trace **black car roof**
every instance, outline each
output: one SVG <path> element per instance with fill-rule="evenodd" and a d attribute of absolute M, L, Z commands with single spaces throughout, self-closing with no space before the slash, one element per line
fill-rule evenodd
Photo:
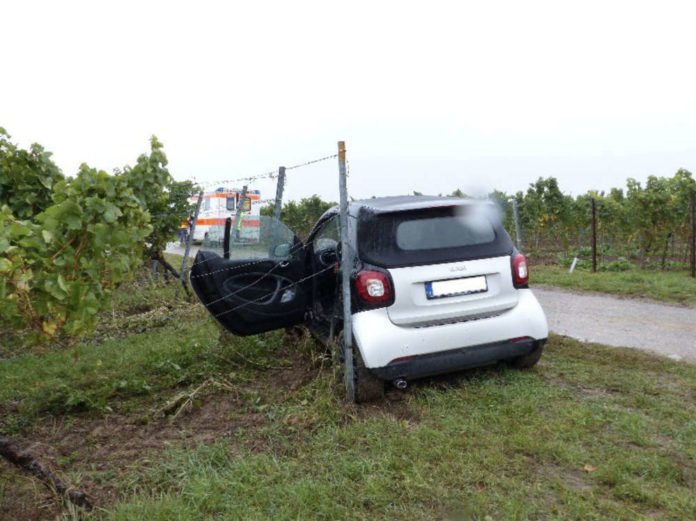
<path fill-rule="evenodd" d="M 375 213 L 387 213 L 425 208 L 447 206 L 455 206 L 487 203 L 490 204 L 488 201 L 475 199 L 437 196 L 420 195 L 418 196 L 398 196 L 382 197 L 360 200 L 351 202 L 351 207 L 364 208 L 372 209 Z"/>
<path fill-rule="evenodd" d="M 405 195 L 401 196 L 396 196 L 378 197 L 367 199 L 351 201 L 349 204 L 349 213 L 354 216 L 357 216 L 360 210 L 364 208 L 376 213 L 388 213 L 411 210 L 415 210 L 423 208 L 480 204 L 493 204 L 491 201 L 478 199 L 451 197 L 424 195 Z M 337 214 L 339 210 L 339 206 L 334 206 L 322 215 L 322 220 L 329 215 Z"/>

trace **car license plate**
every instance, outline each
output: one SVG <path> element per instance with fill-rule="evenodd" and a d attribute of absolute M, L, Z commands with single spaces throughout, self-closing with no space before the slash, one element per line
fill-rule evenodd
<path fill-rule="evenodd" d="M 425 285 L 426 295 L 428 299 L 432 299 L 456 296 L 486 292 L 488 288 L 485 275 L 484 276 L 471 277 L 439 281 L 427 282 Z"/>

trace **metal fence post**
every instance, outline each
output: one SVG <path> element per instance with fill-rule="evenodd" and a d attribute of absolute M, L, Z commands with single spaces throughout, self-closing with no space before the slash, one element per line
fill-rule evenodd
<path fill-rule="evenodd" d="M 276 193 L 274 207 L 274 212 L 275 222 L 279 222 L 281 218 L 282 204 L 283 195 L 285 180 L 285 172 L 286 168 L 282 165 L 278 170 L 278 176 Z"/>
<path fill-rule="evenodd" d="M 356 400 L 355 390 L 353 352 L 352 345 L 352 324 L 350 279 L 353 261 L 352 251 L 349 242 L 348 217 L 348 203 L 345 142 L 339 140 L 338 145 L 340 208 L 341 256 L 343 316 L 344 381 L 348 398 L 351 402 Z"/>
<path fill-rule="evenodd" d="M 241 195 L 237 204 L 234 225 L 235 223 L 235 241 L 238 242 L 240 241 L 241 227 L 241 219 L 243 207 L 246 199 L 247 191 L 247 185 L 244 185 L 242 189 Z"/>
<path fill-rule="evenodd" d="M 597 244 L 596 221 L 596 203 L 593 197 L 591 201 L 592 225 L 592 271 L 595 272 L 597 271 Z"/>
<path fill-rule="evenodd" d="M 513 205 L 513 215 L 515 230 L 516 246 L 518 251 L 522 251 L 521 241 L 522 241 L 519 222 L 518 215 L 518 204 L 516 199 L 513 199 L 512 203 Z"/>
<path fill-rule="evenodd" d="M 198 217 L 202 202 L 203 196 L 203 191 L 200 191 L 198 197 L 197 202 L 192 222 L 190 224 L 190 229 L 186 244 L 184 255 L 180 272 L 180 279 L 183 287 L 188 292 L 186 281 L 186 275 L 188 268 L 187 263 Z"/>

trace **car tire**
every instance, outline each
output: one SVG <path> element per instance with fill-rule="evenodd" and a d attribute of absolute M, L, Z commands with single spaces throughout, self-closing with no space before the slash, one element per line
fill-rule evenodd
<path fill-rule="evenodd" d="M 353 379 L 354 391 L 352 399 L 355 403 L 365 403 L 379 400 L 384 398 L 385 390 L 385 383 L 381 380 L 372 374 L 370 370 L 366 368 L 354 339 L 353 346 Z M 345 361 L 342 354 L 343 344 L 343 330 L 336 337 L 332 350 L 335 367 L 340 367 L 340 371 L 341 377 L 344 373 L 344 367 Z"/>
<path fill-rule="evenodd" d="M 533 350 L 526 354 L 519 357 L 514 358 L 508 361 L 508 364 L 512 367 L 516 369 L 527 369 L 532 367 L 537 364 L 541 357 L 543 353 L 544 347 L 544 343 L 538 343 Z"/>

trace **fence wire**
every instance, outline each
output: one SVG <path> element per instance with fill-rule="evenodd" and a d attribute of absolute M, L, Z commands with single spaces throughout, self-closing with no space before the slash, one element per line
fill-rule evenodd
<path fill-rule="evenodd" d="M 300 168 L 321 162 L 332 159 L 337 158 L 339 154 L 330 155 L 316 159 L 297 164 L 289 167 L 286 167 L 286 171 Z"/>
<path fill-rule="evenodd" d="M 272 171 L 268 171 L 257 175 L 228 179 L 205 181 L 198 182 L 195 178 L 189 179 L 200 187 L 209 187 L 219 185 L 228 185 L 238 183 L 249 183 L 263 179 L 274 179 L 278 177 L 278 173 L 277 169 Z M 285 168 L 286 172 L 312 165 L 328 160 L 337 158 L 339 154 L 333 154 L 302 162 Z"/>

